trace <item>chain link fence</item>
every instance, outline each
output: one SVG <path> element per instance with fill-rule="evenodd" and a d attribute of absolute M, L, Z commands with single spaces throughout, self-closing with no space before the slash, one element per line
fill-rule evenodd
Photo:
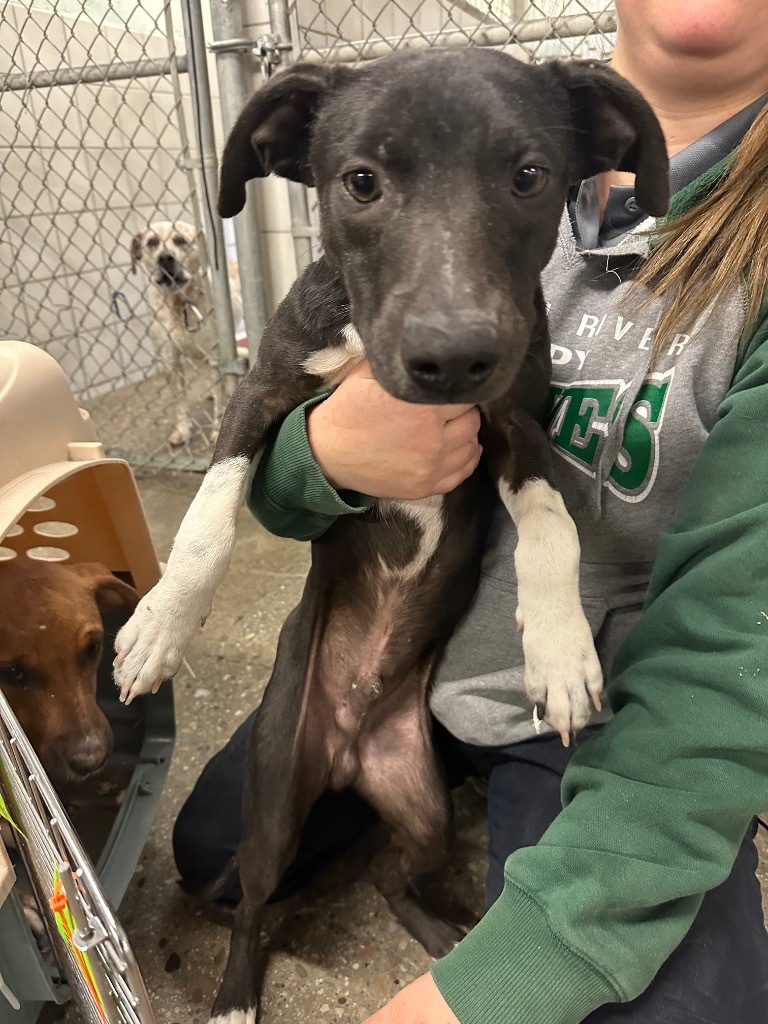
<path fill-rule="evenodd" d="M 59 361 L 112 453 L 126 454 L 136 467 L 155 465 L 199 468 L 206 464 L 216 423 L 212 396 L 218 388 L 220 355 L 213 326 L 212 286 L 203 234 L 208 196 L 198 187 L 200 156 L 192 143 L 199 111 L 193 101 L 192 58 L 183 33 L 184 12 L 177 0 L 27 0 L 2 3 L 0 42 L 0 335 L 39 344 Z"/>
<path fill-rule="evenodd" d="M 279 60 L 341 61 L 356 64 L 405 47 L 490 45 L 532 62 L 559 56 L 606 57 L 612 49 L 616 15 L 604 0 L 142 0 L 0 0 L 0 335 L 40 344 L 59 361 L 112 454 L 122 454 L 137 468 L 205 469 L 222 407 L 248 354 L 254 355 L 265 316 L 275 307 L 298 272 L 320 253 L 315 196 L 298 185 L 272 181 L 256 185 L 245 213 L 224 229 L 215 214 L 216 151 L 248 93 Z M 236 251 L 243 281 L 244 323 L 241 317 Z"/>
<path fill-rule="evenodd" d="M 557 56 L 603 57 L 611 51 L 615 20 L 613 5 L 605 0 L 419 0 L 411 4 L 397 0 L 367 2 L 363 0 L 294 0 L 290 5 L 292 19 L 296 27 L 296 43 L 300 58 L 355 63 L 375 58 L 405 47 L 446 46 L 489 46 L 507 49 L 522 59 L 536 61 Z"/>

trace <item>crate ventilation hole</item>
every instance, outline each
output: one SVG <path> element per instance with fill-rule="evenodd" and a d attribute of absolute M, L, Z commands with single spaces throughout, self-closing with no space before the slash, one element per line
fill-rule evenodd
<path fill-rule="evenodd" d="M 79 532 L 78 527 L 71 523 L 53 520 L 36 523 L 32 528 L 33 532 L 43 538 L 62 538 L 74 536 Z M 48 545 L 30 547 L 26 552 L 27 557 L 37 560 L 54 561 L 66 561 L 69 557 L 69 552 L 60 547 Z M 28 512 L 40 512 L 52 510 L 56 505 L 55 501 L 47 497 L 40 497 L 28 507 Z M 0 562 L 11 560 L 17 556 L 17 552 L 8 547 L 0 546 Z M 7 533 L 8 537 L 18 536 L 24 532 L 24 526 L 16 523 Z"/>

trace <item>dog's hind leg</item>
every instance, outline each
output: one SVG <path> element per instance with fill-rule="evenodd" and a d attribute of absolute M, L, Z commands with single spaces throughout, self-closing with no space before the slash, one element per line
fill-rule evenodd
<path fill-rule="evenodd" d="M 373 879 L 394 914 L 412 936 L 435 958 L 445 956 L 465 934 L 464 929 L 441 918 L 424 904 L 413 886 L 417 878 L 440 867 L 448 859 L 453 837 L 453 808 L 448 788 L 435 756 L 429 731 L 423 683 L 418 680 L 407 700 L 381 719 L 380 725 L 366 730 L 360 741 L 361 772 L 355 788 L 372 806 L 391 830 L 390 843 L 371 860 Z"/>
<path fill-rule="evenodd" d="M 245 815 L 245 832 L 237 853 L 242 893 L 242 898 L 236 911 L 228 959 L 222 984 L 213 1006 L 212 1018 L 227 1018 L 230 1024 L 250 1024 L 255 1018 L 269 950 L 262 944 L 261 935 L 265 906 L 296 854 L 302 829 L 309 811 L 325 786 L 325 776 L 313 765 L 310 771 L 291 761 L 292 753 L 289 747 L 282 756 L 275 756 L 274 731 L 280 727 L 277 722 L 265 720 L 260 731 L 255 725 L 252 736 L 248 770 L 248 784 L 253 793 L 250 810 Z M 237 1021 L 230 1014 L 239 1010 L 244 1016 Z"/>
<path fill-rule="evenodd" d="M 251 732 L 246 770 L 246 793 L 243 812 L 244 832 L 237 854 L 243 896 L 236 913 L 225 976 L 213 1007 L 212 1016 L 229 1024 L 253 1024 L 256 1018 L 259 996 L 268 953 L 261 945 L 261 930 L 265 906 L 296 854 L 303 825 L 312 806 L 328 783 L 329 764 L 315 731 L 304 715 L 312 674 L 311 608 L 314 598 L 309 586 L 299 608 L 292 613 L 281 631 L 275 667 Z"/>

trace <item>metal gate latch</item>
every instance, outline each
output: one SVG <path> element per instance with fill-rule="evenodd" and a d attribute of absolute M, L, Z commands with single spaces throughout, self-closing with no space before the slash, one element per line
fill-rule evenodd
<path fill-rule="evenodd" d="M 292 50 L 292 44 L 288 42 L 282 42 L 280 36 L 275 34 L 267 34 L 256 39 L 242 38 L 216 41 L 208 44 L 207 48 L 209 52 L 215 54 L 245 51 L 251 52 L 260 61 L 262 76 L 265 81 L 269 79 L 274 69 L 282 63 L 282 52 L 288 52 Z"/>

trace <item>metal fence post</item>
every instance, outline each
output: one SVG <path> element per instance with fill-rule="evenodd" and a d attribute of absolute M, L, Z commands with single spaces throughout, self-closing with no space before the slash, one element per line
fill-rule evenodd
<path fill-rule="evenodd" d="M 210 6 L 214 43 L 209 49 L 215 54 L 224 133 L 228 134 L 248 98 L 249 93 L 243 60 L 248 52 L 242 46 L 244 32 L 241 12 L 238 0 L 210 0 Z M 267 316 L 266 291 L 260 245 L 260 232 L 254 182 L 247 184 L 248 197 L 245 208 L 233 221 L 242 291 L 243 311 L 247 336 L 250 364 L 254 364 Z"/>
<path fill-rule="evenodd" d="M 225 244 L 222 223 L 216 212 L 216 200 L 218 184 L 218 168 L 210 87 L 208 76 L 202 14 L 199 0 L 183 0 L 181 7 L 184 31 L 187 47 L 192 102 L 195 113 L 195 134 L 201 161 L 203 218 L 206 228 L 206 237 L 209 243 L 209 257 L 220 369 L 225 397 L 233 392 L 238 377 L 238 370 L 234 322 L 231 301 Z"/>
<path fill-rule="evenodd" d="M 295 182 L 288 182 L 289 202 L 293 226 L 297 268 L 300 274 L 314 258 L 311 251 L 311 239 L 316 234 L 311 221 L 307 191 L 305 187 Z M 280 43 L 286 46 L 282 58 L 282 64 L 294 63 L 297 56 L 293 46 L 289 12 L 289 0 L 268 0 L 271 29 L 278 38 Z"/>

